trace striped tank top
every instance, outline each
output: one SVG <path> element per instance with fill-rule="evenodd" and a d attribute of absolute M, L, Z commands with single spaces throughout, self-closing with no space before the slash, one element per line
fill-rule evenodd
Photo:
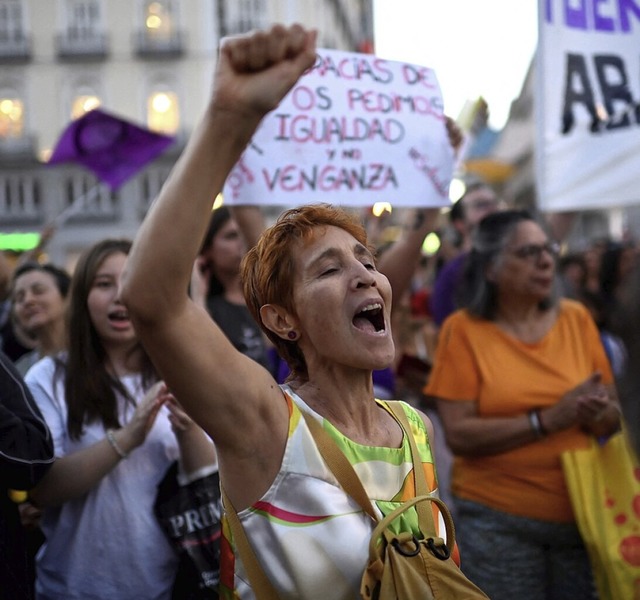
<path fill-rule="evenodd" d="M 305 404 L 287 385 L 282 385 L 289 410 L 289 432 L 281 467 L 273 483 L 263 497 L 238 515 L 253 549 L 262 567 L 282 599 L 337 600 L 359 598 L 360 581 L 368 558 L 368 546 L 374 523 L 361 507 L 344 492 L 320 455 L 300 410 L 304 410 L 319 420 L 350 461 L 381 518 L 415 494 L 411 453 L 406 435 L 400 448 L 373 447 L 361 445 L 349 439 Z M 234 556 L 232 538 L 228 523 L 224 519 L 221 549 L 221 572 L 220 597 L 229 600 L 247 600 L 255 598 L 239 556 Z M 402 403 L 418 447 L 429 490 L 437 492 L 437 479 L 430 445 L 424 424 L 417 412 L 406 403 Z M 413 508 L 394 522 L 398 529 L 418 531 L 417 516 Z M 444 525 L 439 518 L 439 532 L 444 537 Z M 385 409 L 385 401 L 376 400 Z"/>

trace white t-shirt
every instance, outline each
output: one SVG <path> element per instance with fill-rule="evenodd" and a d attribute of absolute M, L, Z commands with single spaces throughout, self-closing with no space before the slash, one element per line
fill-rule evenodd
<path fill-rule="evenodd" d="M 42 529 L 46 539 L 36 558 L 36 592 L 38 600 L 98 600 L 169 599 L 178 563 L 177 557 L 156 520 L 153 508 L 158 484 L 179 453 L 176 439 L 171 429 L 167 409 L 162 409 L 144 443 L 118 464 L 85 496 L 43 511 Z M 90 446 L 105 438 L 105 429 L 101 423 L 88 424 L 79 440 L 70 440 L 67 429 L 67 407 L 64 398 L 64 377 L 53 377 L 56 367 L 52 358 L 45 358 L 31 368 L 25 379 L 51 431 L 54 442 L 55 456 L 59 458 Z M 140 376 L 132 375 L 121 380 L 133 398 L 139 401 L 144 396 Z M 124 424 L 132 417 L 135 408 L 118 397 L 120 422 Z"/>

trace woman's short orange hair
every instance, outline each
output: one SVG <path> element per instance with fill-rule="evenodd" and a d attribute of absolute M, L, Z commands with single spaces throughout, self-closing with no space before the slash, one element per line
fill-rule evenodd
<path fill-rule="evenodd" d="M 265 327 L 261 322 L 260 309 L 266 304 L 276 304 L 295 314 L 298 312 L 293 304 L 293 286 L 295 271 L 294 251 L 297 244 L 309 242 L 318 228 L 333 226 L 343 229 L 364 245 L 368 246 L 367 235 L 364 226 L 351 214 L 340 208 L 325 204 L 313 204 L 287 210 L 280 216 L 275 224 L 264 232 L 255 247 L 246 254 L 241 267 L 244 293 L 247 305 L 253 316 L 276 348 L 281 357 L 286 361 L 291 371 L 291 378 L 306 378 L 308 374 L 305 360 L 297 342 L 283 339 Z"/>

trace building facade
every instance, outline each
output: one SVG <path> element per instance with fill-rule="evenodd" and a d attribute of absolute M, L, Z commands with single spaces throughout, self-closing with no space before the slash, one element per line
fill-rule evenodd
<path fill-rule="evenodd" d="M 50 223 L 57 229 L 46 250 L 52 262 L 71 268 L 82 249 L 105 237 L 132 237 L 191 133 L 207 102 L 220 37 L 278 23 L 298 22 L 318 28 L 320 47 L 366 51 L 372 49 L 373 31 L 372 0 L 0 0 L 0 240 L 9 233 L 41 232 Z M 50 165 L 46 163 L 61 134 L 74 119 L 97 107 L 154 131 L 176 136 L 171 148 L 114 191 L 95 178 L 90 171 L 73 164 Z"/>

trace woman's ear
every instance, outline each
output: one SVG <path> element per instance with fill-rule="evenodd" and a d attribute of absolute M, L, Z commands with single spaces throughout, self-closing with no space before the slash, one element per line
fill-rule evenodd
<path fill-rule="evenodd" d="M 284 339 L 291 339 L 288 334 L 292 331 L 297 331 L 297 319 L 288 311 L 282 307 L 276 304 L 265 304 L 260 309 L 260 315 L 263 325 L 275 334 Z"/>
<path fill-rule="evenodd" d="M 497 265 L 495 260 L 493 260 L 486 265 L 485 270 L 485 276 L 486 280 L 492 283 L 496 283 L 497 276 L 498 270 Z"/>

